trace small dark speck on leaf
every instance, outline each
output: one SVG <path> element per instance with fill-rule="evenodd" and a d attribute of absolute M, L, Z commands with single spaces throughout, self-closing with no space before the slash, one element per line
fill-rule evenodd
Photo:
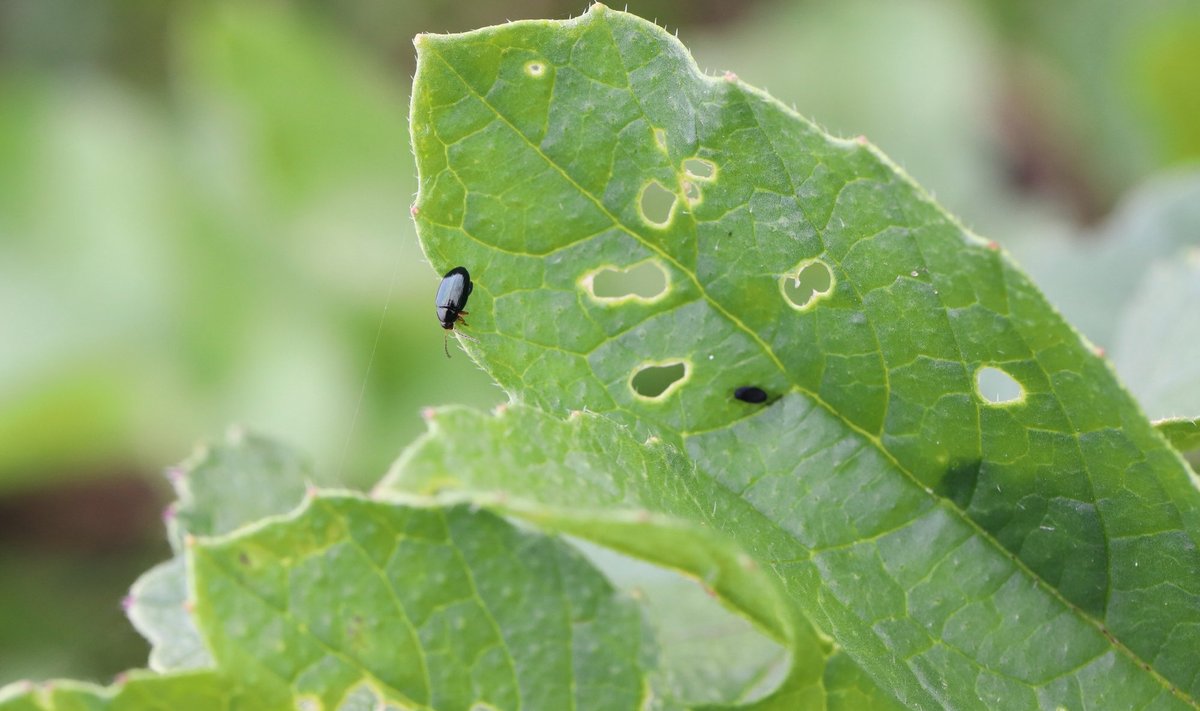
<path fill-rule="evenodd" d="M 767 392 L 755 386 L 743 386 L 735 389 L 733 396 L 735 399 L 752 404 L 760 404 L 766 402 L 768 398 Z"/>

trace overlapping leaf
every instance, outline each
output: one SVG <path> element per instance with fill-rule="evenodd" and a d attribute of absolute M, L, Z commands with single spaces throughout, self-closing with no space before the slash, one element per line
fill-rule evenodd
<path fill-rule="evenodd" d="M 351 495 L 313 496 L 295 516 L 248 532 L 195 545 L 190 552 L 196 590 L 195 615 L 218 667 L 253 688 L 269 691 L 274 698 L 335 709 L 366 689 L 384 702 L 408 709 L 529 708 L 627 709 L 637 707 L 644 692 L 642 635 L 637 611 L 570 547 L 544 536 L 519 531 L 496 516 L 464 506 L 442 507 L 383 504 Z"/>
<path fill-rule="evenodd" d="M 494 515 L 449 501 L 444 507 L 427 500 L 381 503 L 350 494 L 303 492 L 313 477 L 307 465 L 292 449 L 235 429 L 222 441 L 203 446 L 186 462 L 168 473 L 181 498 L 170 519 L 181 556 L 150 571 L 134 587 L 129 600 L 130 617 L 152 643 L 151 667 L 160 672 L 211 666 L 218 677 L 217 688 L 246 688 L 256 695 L 248 708 L 410 709 L 525 708 L 627 709 L 638 706 L 647 690 L 643 665 L 653 657 L 636 608 L 575 552 L 558 540 L 516 529 Z M 153 678 L 168 687 L 179 674 Z M 301 509 L 281 516 L 303 497 Z"/>
<path fill-rule="evenodd" d="M 701 472 L 672 446 L 656 440 L 640 443 L 624 428 L 603 417 L 580 413 L 564 422 L 533 408 L 517 405 L 492 418 L 462 407 L 442 410 L 431 420 L 431 432 L 408 449 L 379 487 L 379 491 L 432 493 L 457 490 L 494 493 L 475 497 L 473 501 L 534 522 L 541 527 L 573 534 L 690 575 L 785 646 L 791 655 L 791 673 L 774 693 L 758 700 L 754 708 L 823 708 L 839 695 L 847 695 L 876 709 L 890 708 L 895 701 L 866 678 L 833 647 L 823 642 L 797 611 L 779 582 L 790 582 L 730 542 L 736 539 L 755 541 L 767 564 L 794 559 L 805 552 L 750 506 Z M 705 691 L 700 687 L 655 690 L 657 695 L 674 691 L 673 704 L 695 700 Z M 531 432 L 539 436 L 516 447 Z"/>
<path fill-rule="evenodd" d="M 189 590 L 183 542 L 190 536 L 224 535 L 267 516 L 284 514 L 302 502 L 306 489 L 317 480 L 308 463 L 293 449 L 233 426 L 223 439 L 203 444 L 186 460 L 166 473 L 178 498 L 167 511 L 168 538 L 178 555 L 150 570 L 135 582 L 125 603 L 128 616 L 138 630 L 151 644 L 149 667 L 157 671 L 205 668 L 213 662 L 188 611 Z"/>
<path fill-rule="evenodd" d="M 60 681 L 37 684 L 19 682 L 0 689 L 0 711 L 223 711 L 244 708 L 261 708 L 262 698 L 241 688 L 228 678 L 222 678 L 211 672 L 188 672 L 161 676 L 137 672 L 108 688 L 74 681 Z"/>
<path fill-rule="evenodd" d="M 1147 421 L 1107 368 L 1000 251 L 967 233 L 866 142 L 835 140 L 735 77 L 703 77 L 680 44 L 653 25 L 598 5 L 577 21 L 518 23 L 453 37 L 421 36 L 411 126 L 422 182 L 414 212 L 426 252 L 440 272 L 463 263 L 475 277 L 469 350 L 513 395 L 550 412 L 589 408 L 685 451 L 699 476 L 730 492 L 757 517 L 758 526 L 726 526 L 728 533 L 779 576 L 794 601 L 880 684 L 911 706 L 1152 706 L 1196 705 L 1200 684 L 1194 661 L 1200 649 L 1200 500 L 1181 459 Z M 666 275 L 661 295 L 615 299 L 594 293 L 594 275 L 649 261 Z M 1015 402 L 994 404 L 977 392 L 976 377 L 986 367 L 1004 372 L 1021 387 Z M 635 389 L 634 376 L 647 367 L 682 364 L 682 378 L 655 398 Z M 832 283 L 807 301 L 788 288 L 805 267 L 820 263 Z M 664 220 L 642 199 L 655 183 L 676 196 Z M 758 407 L 730 397 L 744 384 L 763 388 L 773 401 Z M 674 482 L 659 481 L 665 491 L 647 508 L 665 507 Z"/>

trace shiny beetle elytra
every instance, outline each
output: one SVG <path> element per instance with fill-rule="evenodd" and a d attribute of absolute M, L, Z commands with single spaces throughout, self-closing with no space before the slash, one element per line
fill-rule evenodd
<path fill-rule="evenodd" d="M 437 317 L 442 327 L 448 331 L 453 330 L 456 324 L 461 321 L 464 326 L 468 325 L 463 316 L 469 313 L 464 310 L 473 288 L 473 283 L 466 268 L 459 266 L 452 269 L 445 274 L 438 288 L 435 300 L 436 311 Z M 449 353 L 444 340 L 444 348 L 448 358 Z"/>

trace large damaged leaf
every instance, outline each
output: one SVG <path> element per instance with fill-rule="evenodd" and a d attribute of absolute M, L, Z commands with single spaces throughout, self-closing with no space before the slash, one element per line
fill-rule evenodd
<path fill-rule="evenodd" d="M 797 606 L 859 666 L 903 703 L 918 707 L 1189 706 L 1200 696 L 1195 660 L 1200 649 L 1200 499 L 1181 458 L 1148 421 L 1105 364 L 996 245 L 970 234 L 865 140 L 837 140 L 736 76 L 705 77 L 679 43 L 654 25 L 598 5 L 571 22 L 520 22 L 456 36 L 420 36 L 411 125 L 421 184 L 414 211 L 424 250 L 439 273 L 464 264 L 474 277 L 467 351 L 515 398 L 559 417 L 585 408 L 677 448 L 710 484 L 734 495 L 759 518 L 757 527 L 725 526 L 724 532 L 777 575 Z M 734 396 L 743 387 L 759 388 L 767 401 L 750 403 Z M 533 428 L 508 446 L 521 448 L 545 435 Z M 998 380 L 1010 394 L 998 398 L 990 384 Z"/>

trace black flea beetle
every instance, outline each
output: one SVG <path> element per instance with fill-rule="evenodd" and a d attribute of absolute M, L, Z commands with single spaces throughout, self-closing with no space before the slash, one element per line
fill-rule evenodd
<path fill-rule="evenodd" d="M 461 321 L 464 325 L 468 325 L 463 316 L 469 314 L 464 309 L 473 288 L 469 273 L 463 266 L 457 266 L 445 274 L 438 288 L 435 301 L 437 318 L 446 331 L 453 330 L 457 322 Z M 448 358 L 449 353 L 444 340 L 444 347 Z"/>
<path fill-rule="evenodd" d="M 735 389 L 733 396 L 735 399 L 752 404 L 760 404 L 768 401 L 768 396 L 766 392 L 760 388 L 755 386 L 743 386 Z"/>

